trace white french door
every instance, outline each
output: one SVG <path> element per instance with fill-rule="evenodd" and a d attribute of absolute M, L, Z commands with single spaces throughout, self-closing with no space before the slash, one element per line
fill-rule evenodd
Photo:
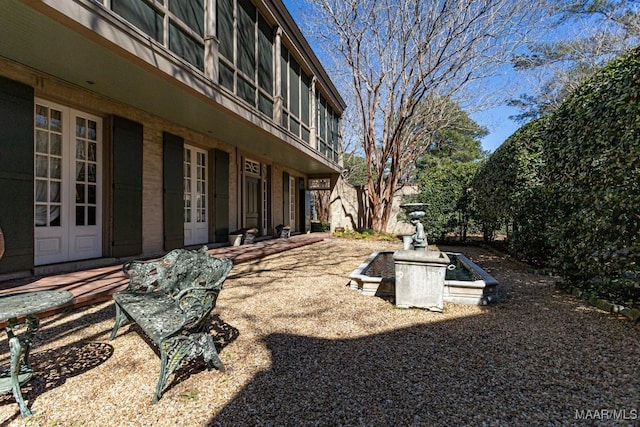
<path fill-rule="evenodd" d="M 44 100 L 35 99 L 34 168 L 35 172 L 34 187 L 35 229 L 35 265 L 39 265 L 100 257 L 102 252 L 102 118 Z"/>
<path fill-rule="evenodd" d="M 296 228 L 296 181 L 295 177 L 290 176 L 289 179 L 289 226 L 291 227 L 291 231 L 294 231 Z"/>
<path fill-rule="evenodd" d="M 183 173 L 184 177 L 184 242 L 185 246 L 200 244 L 208 242 L 208 221 L 207 184 L 208 169 L 207 166 L 207 152 L 191 146 L 185 145 L 183 161 L 184 163 Z"/>

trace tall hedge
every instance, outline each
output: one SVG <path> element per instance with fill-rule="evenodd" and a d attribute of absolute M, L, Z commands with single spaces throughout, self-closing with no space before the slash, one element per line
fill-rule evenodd
<path fill-rule="evenodd" d="M 625 304 L 637 305 L 640 300 L 640 50 L 637 49 L 611 63 L 573 93 L 551 117 L 545 138 L 544 156 L 548 200 L 551 208 L 550 240 L 555 249 L 554 259 L 558 271 L 574 285 Z"/>
<path fill-rule="evenodd" d="M 508 138 L 489 158 L 474 178 L 472 185 L 474 213 L 475 219 L 484 224 L 487 231 L 492 232 L 501 225 L 507 227 L 509 250 L 515 257 L 531 263 L 544 264 L 547 260 L 550 253 L 546 236 L 547 204 L 544 198 L 542 146 L 548 119 L 541 119 L 525 125 Z"/>

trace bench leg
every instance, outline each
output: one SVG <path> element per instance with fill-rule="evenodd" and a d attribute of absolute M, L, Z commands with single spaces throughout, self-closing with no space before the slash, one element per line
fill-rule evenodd
<path fill-rule="evenodd" d="M 161 362 L 159 378 L 153 398 L 151 403 L 156 403 L 162 396 L 162 392 L 169 378 L 183 363 L 184 359 L 192 360 L 202 355 L 207 364 L 211 364 L 215 367 L 221 370 L 225 369 L 223 363 L 218 356 L 213 339 L 208 331 L 203 333 L 196 333 L 186 336 L 182 335 L 168 338 L 159 344 Z"/>
<path fill-rule="evenodd" d="M 112 331 L 110 335 L 110 340 L 114 339 L 120 326 L 125 323 L 128 319 L 128 317 L 117 303 L 115 303 L 116 312 L 115 315 L 115 323 Z"/>
<path fill-rule="evenodd" d="M 203 356 L 205 361 L 208 365 L 212 365 L 216 368 L 222 371 L 226 371 L 223 363 L 219 357 L 218 353 L 215 347 L 215 344 L 211 335 L 206 333 L 205 337 L 206 343 L 203 349 Z"/>

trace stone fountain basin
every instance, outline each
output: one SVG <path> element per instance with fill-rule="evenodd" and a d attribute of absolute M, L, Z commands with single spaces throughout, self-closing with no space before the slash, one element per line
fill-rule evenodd
<path fill-rule="evenodd" d="M 497 301 L 497 280 L 464 255 L 456 252 L 445 252 L 450 260 L 445 277 L 443 300 L 450 303 L 476 305 L 485 305 Z M 395 298 L 395 265 L 393 261 L 394 251 L 381 251 L 372 253 L 370 257 L 349 275 L 351 289 L 356 290 L 367 296 L 376 296 L 384 298 Z"/>

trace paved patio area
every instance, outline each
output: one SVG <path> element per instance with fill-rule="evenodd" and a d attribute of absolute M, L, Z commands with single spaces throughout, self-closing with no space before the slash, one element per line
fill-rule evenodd
<path fill-rule="evenodd" d="M 41 313 L 41 317 L 85 305 L 110 300 L 113 293 L 125 287 L 128 282 L 121 269 L 122 264 L 51 275 L 22 278 L 0 281 L 0 296 L 18 293 L 48 290 L 67 290 L 73 294 L 74 298 L 69 304 Z M 227 246 L 208 250 L 211 255 L 221 257 L 228 257 L 236 264 L 252 261 L 263 257 L 321 241 L 330 236 L 328 233 L 306 233 L 292 236 L 286 239 L 282 238 L 262 240 L 252 244 L 237 246 Z M 0 326 L 4 323 L 0 319 Z"/>

